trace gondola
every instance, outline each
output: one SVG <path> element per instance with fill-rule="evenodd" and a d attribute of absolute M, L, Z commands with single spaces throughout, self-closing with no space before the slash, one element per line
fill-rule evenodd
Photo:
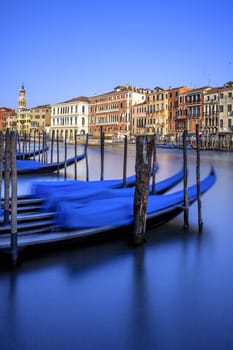
<path fill-rule="evenodd" d="M 34 220 L 29 223 L 31 230 L 26 234 L 24 229 L 22 233 L 18 233 L 17 244 L 18 249 L 25 248 L 40 248 L 50 246 L 64 245 L 66 243 L 74 243 L 75 240 L 83 240 L 93 237 L 102 236 L 111 237 L 111 233 L 118 235 L 132 231 L 133 227 L 133 196 L 127 197 L 117 197 L 93 199 L 88 201 L 73 201 L 71 200 L 61 201 L 58 205 L 55 213 L 40 213 Z M 151 195 L 148 197 L 147 220 L 147 228 L 163 224 L 179 214 L 184 210 L 184 191 L 180 190 L 173 193 L 160 195 Z M 214 184 L 216 180 L 216 175 L 213 167 L 208 175 L 200 183 L 200 194 L 202 195 L 210 189 Z M 10 242 L 11 238 L 9 233 L 2 233 L 0 236 L 0 250 L 3 251 L 11 247 Z M 193 185 L 188 188 L 188 200 L 190 206 L 198 199 L 197 186 Z M 48 229 L 44 232 L 40 233 L 38 223 L 41 223 L 41 218 L 48 222 Z M 22 221 L 18 219 L 19 225 L 25 220 L 25 216 L 22 216 Z"/>
<path fill-rule="evenodd" d="M 95 181 L 69 180 L 65 181 L 32 181 L 31 186 L 30 194 L 19 195 L 17 199 L 17 212 L 22 214 L 45 211 L 45 207 L 48 211 L 53 207 L 53 203 L 66 198 L 80 199 L 81 198 L 91 198 L 97 195 L 102 196 L 107 194 L 108 189 L 114 189 L 113 195 L 117 196 L 124 195 L 122 196 L 130 195 L 134 190 L 133 185 L 135 185 L 135 175 L 127 177 L 124 185 L 122 179 Z M 168 178 L 167 178 L 156 183 L 154 187 L 150 186 L 151 187 L 150 191 L 159 194 L 165 193 L 180 182 L 183 178 L 183 169 Z M 4 199 L 1 202 L 2 208 L 4 205 Z"/>
<path fill-rule="evenodd" d="M 56 211 L 57 202 L 58 203 L 68 200 L 72 202 L 81 201 L 87 203 L 93 200 L 123 197 L 133 198 L 134 192 L 135 190 L 130 181 L 134 178 L 131 176 L 126 179 L 126 186 L 116 186 L 117 183 L 121 183 L 122 180 L 118 180 L 92 181 L 88 182 L 80 181 L 54 182 L 37 182 L 32 185 L 32 194 L 33 198 L 44 198 L 43 206 L 41 207 L 43 211 Z M 183 169 L 174 175 L 157 183 L 154 187 L 150 184 L 149 188 L 149 193 L 163 194 L 176 185 L 183 179 L 184 172 Z"/>
<path fill-rule="evenodd" d="M 21 160 L 27 160 L 37 156 L 44 153 L 48 151 L 48 147 L 47 147 L 43 149 L 37 149 L 29 151 L 23 152 L 19 152 L 21 151 L 16 152 L 16 159 Z"/>
<path fill-rule="evenodd" d="M 88 228 L 108 226 L 126 226 L 132 224 L 133 220 L 133 191 L 131 195 L 123 196 L 122 191 L 118 195 L 114 195 L 115 191 L 108 191 L 95 199 L 87 200 L 85 198 L 79 200 L 75 200 L 67 198 L 57 202 L 55 210 L 55 221 L 58 226 L 67 229 Z M 149 219 L 158 219 L 159 223 L 161 213 L 174 211 L 172 210 L 183 207 L 184 197 L 184 190 L 180 190 L 173 193 L 161 195 L 148 195 L 148 201 L 147 214 Z M 211 168 L 210 175 L 200 182 L 201 190 L 201 194 L 203 194 L 214 184 L 216 177 L 214 170 Z M 197 198 L 197 185 L 193 185 L 188 188 L 188 196 L 189 204 L 192 204 Z"/>
<path fill-rule="evenodd" d="M 60 162 L 44 163 L 34 160 L 16 160 L 17 175 L 18 174 L 37 174 L 50 173 L 55 171 L 60 170 L 82 160 L 86 157 L 86 153 L 83 153 L 79 155 L 74 157 L 69 158 Z M 5 169 L 5 162 L 3 162 L 3 175 L 4 177 Z"/>

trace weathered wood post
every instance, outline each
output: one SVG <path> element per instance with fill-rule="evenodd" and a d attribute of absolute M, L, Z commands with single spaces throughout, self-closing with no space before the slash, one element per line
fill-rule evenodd
<path fill-rule="evenodd" d="M 154 143 L 152 157 L 153 155 L 152 168 L 152 194 L 155 194 L 156 192 L 156 161 L 157 163 L 156 156 L 156 133 L 154 136 Z"/>
<path fill-rule="evenodd" d="M 147 208 L 149 189 L 150 172 L 152 156 L 154 145 L 154 135 L 140 135 L 136 137 L 136 162 L 135 166 L 136 174 L 136 184 L 134 196 L 134 222 L 132 242 L 135 246 L 141 244 L 145 242 L 146 221 L 147 215 Z"/>
<path fill-rule="evenodd" d="M 16 135 L 15 131 L 12 131 L 10 137 L 11 145 L 10 149 L 11 165 L 11 253 L 12 261 L 14 265 L 17 263 L 18 253 L 17 230 L 17 176 L 16 155 Z"/>
<path fill-rule="evenodd" d="M 75 156 L 74 171 L 74 179 L 77 180 L 77 134 L 75 131 L 74 144 L 74 150 Z"/>
<path fill-rule="evenodd" d="M 35 153 L 36 149 L 36 132 L 38 131 L 34 130 L 34 134 L 33 137 L 34 135 L 33 144 L 33 158 L 35 161 L 35 155 L 36 151 Z"/>
<path fill-rule="evenodd" d="M 46 163 L 48 162 L 48 158 L 47 143 L 47 135 L 45 131 L 43 131 L 43 146 L 44 162 Z"/>
<path fill-rule="evenodd" d="M 51 143 L 50 157 L 50 161 L 52 164 L 53 160 L 53 152 L 54 142 L 54 138 L 55 130 L 52 130 Z"/>
<path fill-rule="evenodd" d="M 88 155 L 87 150 L 89 138 L 89 134 L 87 132 L 86 136 L 86 140 L 85 144 L 84 151 L 86 158 L 85 156 L 86 164 L 86 181 L 89 181 L 89 170 L 88 159 Z"/>
<path fill-rule="evenodd" d="M 100 180 L 102 181 L 104 177 L 104 134 L 102 126 L 100 129 L 100 144 L 101 160 L 101 171 Z"/>
<path fill-rule="evenodd" d="M 7 224 L 9 223 L 9 216 L 10 196 L 10 163 L 11 159 L 10 140 L 10 136 L 9 129 L 6 130 L 5 139 L 5 162 L 4 181 L 4 223 Z"/>
<path fill-rule="evenodd" d="M 57 133 L 56 137 L 57 135 L 56 139 L 57 143 L 56 141 L 57 145 L 56 144 L 57 147 L 57 174 L 59 174 L 59 163 L 58 165 L 59 161 L 59 132 L 57 129 Z"/>
<path fill-rule="evenodd" d="M 41 149 L 41 135 L 39 130 L 38 132 L 38 138 L 39 136 L 38 144 L 39 150 Z M 41 156 L 40 151 L 39 153 L 38 157 L 39 163 L 41 160 Z"/>
<path fill-rule="evenodd" d="M 184 178 L 183 182 L 184 184 L 184 228 L 185 230 L 188 229 L 189 225 L 189 212 L 188 193 L 188 179 L 187 160 L 187 130 L 184 130 L 183 135 L 183 160 Z"/>
<path fill-rule="evenodd" d="M 64 174 L 64 178 L 66 181 L 67 175 L 67 136 L 68 132 L 66 129 L 65 134 L 65 159 Z"/>
<path fill-rule="evenodd" d="M 124 140 L 124 151 L 123 166 L 123 187 L 126 187 L 126 182 L 127 166 L 127 155 L 128 149 L 127 151 L 128 145 L 128 139 L 127 135 L 125 135 Z"/>
<path fill-rule="evenodd" d="M 197 124 L 196 127 L 196 143 L 197 141 L 196 154 L 197 158 L 196 163 L 196 177 L 197 193 L 197 197 L 198 215 L 198 226 L 199 232 L 202 232 L 203 225 L 201 207 L 202 209 L 201 200 L 200 181 L 200 147 L 199 128 L 199 124 Z"/>
<path fill-rule="evenodd" d="M 2 173 L 3 167 L 2 167 L 4 151 L 4 137 L 2 131 L 0 131 L 0 208 L 2 205 Z"/>

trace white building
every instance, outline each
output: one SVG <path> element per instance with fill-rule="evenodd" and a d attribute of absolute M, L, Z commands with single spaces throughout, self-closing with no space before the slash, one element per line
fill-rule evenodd
<path fill-rule="evenodd" d="M 67 140 L 72 141 L 74 140 L 75 134 L 84 134 L 88 133 L 89 129 L 89 123 L 88 119 L 89 111 L 89 106 L 90 102 L 88 98 L 83 96 L 75 98 L 70 100 L 51 105 L 51 117 L 50 136 L 51 138 L 53 131 L 57 137 L 62 140 L 65 136 L 65 133 L 67 133 Z"/>

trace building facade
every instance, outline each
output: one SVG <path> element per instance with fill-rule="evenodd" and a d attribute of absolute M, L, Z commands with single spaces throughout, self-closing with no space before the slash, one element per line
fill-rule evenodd
<path fill-rule="evenodd" d="M 204 119 L 203 132 L 205 135 L 216 136 L 228 136 L 232 135 L 233 129 L 233 82 L 227 82 L 224 86 L 210 89 L 204 96 Z"/>
<path fill-rule="evenodd" d="M 8 126 L 8 121 L 12 119 L 16 120 L 16 114 L 15 110 L 12 109 L 7 107 L 0 107 L 0 131 L 6 131 L 7 128 L 12 128 Z M 16 129 L 16 126 L 15 127 Z"/>
<path fill-rule="evenodd" d="M 88 97 L 80 97 L 74 98 L 70 100 L 51 105 L 51 124 L 49 129 L 50 137 L 51 137 L 53 132 L 60 140 L 64 140 L 66 132 L 67 140 L 73 141 L 75 137 L 75 134 L 84 134 L 88 133 L 88 124 L 89 106 L 90 102 Z"/>
<path fill-rule="evenodd" d="M 156 86 L 156 88 L 147 92 L 146 101 L 143 103 L 133 106 L 133 127 L 134 135 L 139 134 L 155 134 L 160 137 L 164 137 L 167 133 L 168 127 L 168 91 Z"/>
<path fill-rule="evenodd" d="M 19 92 L 18 101 L 17 115 L 16 122 L 16 128 L 19 134 L 20 135 L 29 134 L 30 132 L 31 118 L 31 114 L 29 109 L 27 109 L 26 104 L 26 92 L 23 83 Z M 14 129 L 15 123 L 15 121 L 13 120 L 11 122 Z"/>
<path fill-rule="evenodd" d="M 90 134 L 96 136 L 100 136 L 100 130 L 102 129 L 106 136 L 113 137 L 117 137 L 120 135 L 126 135 L 130 136 L 133 134 L 133 130 L 132 107 L 145 101 L 146 101 L 146 96 L 148 89 L 139 88 L 128 85 L 124 86 L 117 86 L 114 90 L 100 95 L 96 95 L 90 98 L 90 109 L 89 126 Z"/>
<path fill-rule="evenodd" d="M 30 109 L 31 114 L 30 119 L 31 119 L 30 126 L 30 131 L 31 133 L 38 132 L 43 132 L 49 130 L 51 122 L 51 109 L 50 105 L 42 105 L 40 106 L 34 107 Z"/>

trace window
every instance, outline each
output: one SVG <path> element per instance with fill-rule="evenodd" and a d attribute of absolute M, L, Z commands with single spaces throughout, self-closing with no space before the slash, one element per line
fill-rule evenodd
<path fill-rule="evenodd" d="M 232 125 L 232 119 L 228 119 L 228 128 L 231 129 Z"/>
<path fill-rule="evenodd" d="M 223 119 L 220 119 L 220 128 L 223 128 Z"/>

